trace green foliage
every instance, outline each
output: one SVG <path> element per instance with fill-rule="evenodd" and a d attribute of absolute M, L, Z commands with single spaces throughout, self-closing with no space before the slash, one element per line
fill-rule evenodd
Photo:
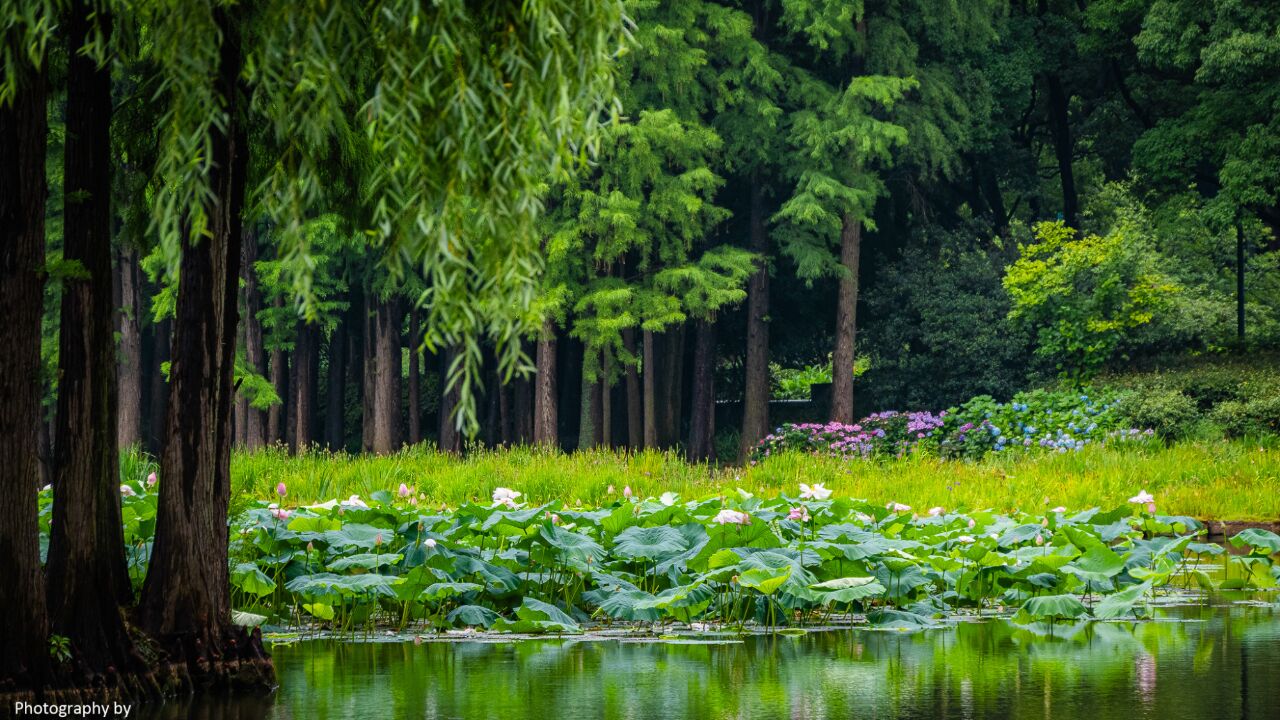
<path fill-rule="evenodd" d="M 1275 434 L 1280 431 L 1280 391 L 1273 388 L 1270 393 L 1245 400 L 1233 400 L 1222 402 L 1213 409 L 1212 418 L 1223 430 L 1228 437 L 1256 437 Z"/>
<path fill-rule="evenodd" d="M 1119 405 L 1119 414 L 1133 427 L 1153 429 L 1161 438 L 1178 439 L 1191 433 L 1194 425 L 1201 416 L 1195 400 L 1175 389 L 1154 390 L 1133 392 L 1124 396 Z"/>
<path fill-rule="evenodd" d="M 1037 224 L 1035 242 L 1020 246 L 1021 257 L 1008 267 L 1004 282 L 1013 303 L 1008 317 L 1034 331 L 1037 340 L 1036 353 L 1054 360 L 1059 371 L 1066 378 L 1085 379 L 1096 373 L 1107 362 L 1113 359 L 1127 332 L 1150 322 L 1167 307 L 1178 287 L 1162 272 L 1160 260 L 1139 228 L 1132 222 L 1119 225 L 1104 236 L 1079 234 L 1061 222 Z"/>

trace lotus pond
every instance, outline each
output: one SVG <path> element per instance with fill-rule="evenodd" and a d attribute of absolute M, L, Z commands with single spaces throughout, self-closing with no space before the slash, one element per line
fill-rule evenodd
<path fill-rule="evenodd" d="M 1146 618 L 1152 602 L 1174 593 L 1276 588 L 1280 567 L 1271 559 L 1280 549 L 1280 535 L 1252 528 L 1230 538 L 1236 555 L 1203 540 L 1196 519 L 1157 514 L 1157 500 L 1143 491 L 1120 507 L 1070 512 L 1061 507 L 1039 514 L 932 508 L 921 513 L 899 503 L 877 504 L 834 496 L 820 485 L 802 485 L 795 497 L 760 498 L 747 493 L 687 500 L 668 492 L 657 499 L 624 498 L 604 507 L 524 506 L 519 491 L 498 487 L 490 503 L 436 508 L 420 508 L 410 488 L 302 507 L 283 507 L 289 493 L 282 483 L 277 503 L 257 502 L 236 514 L 231 531 L 231 579 L 238 622 L 355 634 L 392 630 L 428 634 L 452 628 L 475 628 L 498 633 L 575 634 L 591 629 L 620 627 L 660 635 L 676 630 L 753 630 L 864 623 L 879 628 L 927 628 L 947 619 L 996 614 L 1020 623 Z M 149 552 L 155 490 L 145 482 L 122 486 L 125 524 L 134 576 L 141 579 Z"/>

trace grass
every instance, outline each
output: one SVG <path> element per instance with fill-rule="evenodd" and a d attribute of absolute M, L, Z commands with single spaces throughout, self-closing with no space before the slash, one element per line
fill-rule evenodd
<path fill-rule="evenodd" d="M 840 495 L 878 502 L 900 501 L 921 510 L 931 507 L 1037 511 L 1060 505 L 1073 509 L 1120 504 L 1143 488 L 1155 495 L 1160 512 L 1216 520 L 1280 520 L 1280 448 L 1273 442 L 1193 441 L 1167 446 L 1159 444 L 1085 448 L 1079 452 L 996 456 L 980 461 L 959 461 L 920 456 L 872 461 L 847 461 L 807 455 L 778 455 L 754 467 L 719 467 L 685 463 L 676 453 L 595 451 L 566 454 L 535 448 L 473 451 L 461 459 L 421 447 L 382 457 L 313 452 L 294 457 L 279 449 L 235 454 L 232 464 L 233 493 L 248 498 L 273 497 L 277 483 L 286 482 L 290 505 L 396 490 L 402 482 L 416 489 L 431 504 L 457 505 L 472 499 L 487 501 L 493 489 L 502 485 L 523 492 L 526 500 L 594 504 L 607 500 L 610 484 L 619 492 L 628 485 L 641 497 L 675 491 L 687 499 L 744 489 L 757 494 L 797 493 L 798 483 L 823 483 Z"/>

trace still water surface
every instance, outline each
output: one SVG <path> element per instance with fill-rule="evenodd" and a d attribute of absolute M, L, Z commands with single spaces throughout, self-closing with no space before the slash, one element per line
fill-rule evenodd
<path fill-rule="evenodd" d="M 273 719 L 277 720 L 419 718 L 586 720 L 597 718 L 993 718 L 1057 718 L 1077 720 L 1280 719 L 1280 608 L 1273 604 L 1170 607 L 1158 610 L 1156 622 L 1107 623 L 1022 629 L 1001 620 L 912 633 L 854 630 L 814 633 L 801 637 L 754 636 L 716 644 L 575 640 L 435 643 L 307 641 L 273 647 L 281 689 L 271 697 L 229 700 L 213 698 L 141 708 L 143 718 Z"/>

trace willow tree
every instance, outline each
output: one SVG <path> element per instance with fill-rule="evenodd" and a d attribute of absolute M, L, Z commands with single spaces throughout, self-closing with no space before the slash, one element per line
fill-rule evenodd
<path fill-rule="evenodd" d="M 392 270 L 415 265 L 428 280 L 425 308 L 427 342 L 460 349 L 450 380 L 461 392 L 457 423 L 474 425 L 473 385 L 479 373 L 481 339 L 495 343 L 506 375 L 521 366 L 520 345 L 539 271 L 537 240 L 531 229 L 542 182 L 567 172 L 592 142 L 593 131 L 611 96 L 611 63 L 622 28 L 620 3 L 564 0 L 522 6 L 501 1 L 433 4 L 393 0 L 369 3 L 281 2 L 253 5 L 192 0 L 179 3 L 148 3 L 141 8 L 154 41 L 150 57 L 168 100 L 160 146 L 154 228 L 179 281 L 168 415 L 155 545 L 137 616 L 196 684 L 257 683 L 267 671 L 260 649 L 231 624 L 228 593 L 227 518 L 241 226 L 248 180 L 246 128 L 252 123 L 269 123 L 280 157 L 253 187 L 265 214 L 277 223 L 283 258 L 307 256 L 305 218 L 326 202 L 324 168 L 334 146 L 355 135 L 367 135 L 371 154 L 362 183 L 372 210 L 374 243 Z M 312 301 L 305 270 L 293 282 L 305 305 Z"/>

